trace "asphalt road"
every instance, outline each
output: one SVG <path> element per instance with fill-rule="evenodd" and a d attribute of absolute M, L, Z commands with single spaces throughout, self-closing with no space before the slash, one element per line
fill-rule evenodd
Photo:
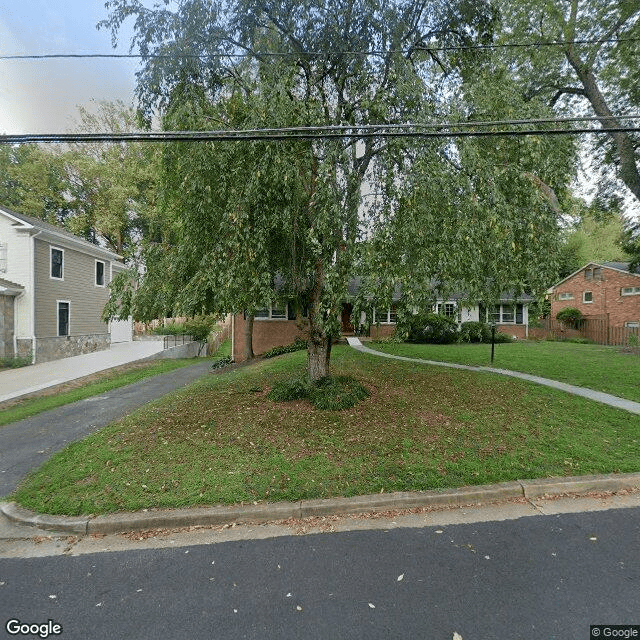
<path fill-rule="evenodd" d="M 294 536 L 174 548 L 21 559 L 0 559 L 0 637 L 13 637 L 4 629 L 8 620 L 62 625 L 62 639 L 306 639 L 368 639 L 412 638 L 446 640 L 459 637 L 465 640 L 589 640 L 589 624 L 640 624 L 640 507 L 597 512 L 521 518 L 517 520 L 446 526 Z"/>
<path fill-rule="evenodd" d="M 30 471 L 37 468 L 56 452 L 71 442 L 78 440 L 123 417 L 139 407 L 176 389 L 191 383 L 211 371 L 211 361 L 206 361 L 144 379 L 136 383 L 45 412 L 31 418 L 0 427 L 0 496 L 5 496 L 14 490 L 21 479 Z"/>

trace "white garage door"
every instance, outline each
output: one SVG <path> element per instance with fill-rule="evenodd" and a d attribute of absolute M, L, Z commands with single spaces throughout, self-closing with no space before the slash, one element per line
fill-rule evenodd
<path fill-rule="evenodd" d="M 133 340 L 133 324 L 132 319 L 130 316 L 128 320 L 111 320 L 110 325 L 111 343 L 130 342 Z"/>

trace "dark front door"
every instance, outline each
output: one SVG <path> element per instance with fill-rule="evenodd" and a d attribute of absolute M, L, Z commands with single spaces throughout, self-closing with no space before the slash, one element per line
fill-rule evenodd
<path fill-rule="evenodd" d="M 353 309 L 353 305 L 346 303 L 342 305 L 341 325 L 342 323 L 342 333 L 345 334 L 354 333 L 354 329 L 353 325 L 351 321 L 351 316 Z"/>

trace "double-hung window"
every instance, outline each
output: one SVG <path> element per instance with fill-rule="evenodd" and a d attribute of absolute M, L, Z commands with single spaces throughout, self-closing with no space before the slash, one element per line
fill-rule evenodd
<path fill-rule="evenodd" d="M 62 280 L 64 276 L 64 250 L 59 248 L 51 247 L 50 250 L 50 277 L 53 279 L 57 279 Z"/>
<path fill-rule="evenodd" d="M 280 320 L 295 319 L 295 314 L 292 319 L 289 314 L 289 307 L 288 303 L 276 303 L 260 309 L 257 309 L 254 314 L 254 319 L 271 320 Z M 294 308 L 290 308 L 293 315 Z"/>
<path fill-rule="evenodd" d="M 96 259 L 95 266 L 95 285 L 101 287 L 105 287 L 105 262 Z"/>

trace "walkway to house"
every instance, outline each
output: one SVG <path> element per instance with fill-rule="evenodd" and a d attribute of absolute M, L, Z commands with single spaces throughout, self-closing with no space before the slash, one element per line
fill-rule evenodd
<path fill-rule="evenodd" d="M 109 349 L 14 369 L 10 369 L 0 372 L 0 402 L 12 399 L 63 383 L 80 378 L 121 365 L 149 358 L 163 351 L 163 339 L 155 340 L 136 341 L 112 344 Z"/>
<path fill-rule="evenodd" d="M 455 363 L 449 363 L 401 356 L 384 353 L 364 346 L 358 338 L 347 337 L 348 345 L 361 352 L 387 358 L 410 362 L 415 362 L 429 365 L 480 372 L 486 372 L 518 378 L 576 395 L 636 414 L 640 414 L 640 403 L 621 398 L 605 393 L 549 379 L 520 372 L 490 367 L 464 365 Z"/>

